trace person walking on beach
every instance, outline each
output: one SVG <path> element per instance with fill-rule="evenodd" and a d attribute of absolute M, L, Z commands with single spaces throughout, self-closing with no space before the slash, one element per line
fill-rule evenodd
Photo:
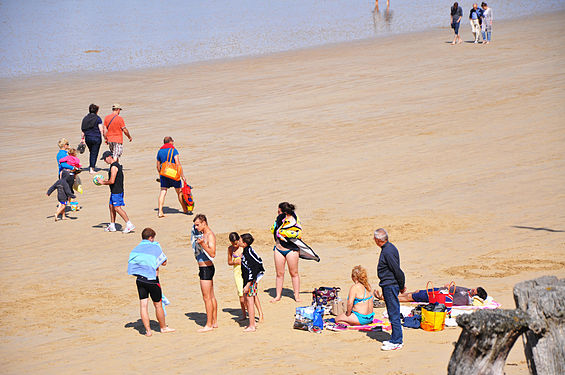
<path fill-rule="evenodd" d="M 186 181 L 180 161 L 178 152 L 174 146 L 174 141 L 172 137 L 166 136 L 163 141 L 164 145 L 160 149 L 157 154 L 156 168 L 158 173 L 160 173 L 163 163 L 172 161 L 177 167 L 180 172 L 180 177 L 179 181 L 160 175 L 160 184 L 161 188 L 158 200 L 158 217 L 161 218 L 166 216 L 163 212 L 163 207 L 168 188 L 172 187 L 174 188 L 184 213 L 188 214 L 188 208 L 182 194 L 182 183 Z"/>
<path fill-rule="evenodd" d="M 127 271 L 129 275 L 137 276 L 136 282 L 140 304 L 140 313 L 142 321 L 146 331 L 145 335 L 149 337 L 153 335 L 150 326 L 148 307 L 148 298 L 151 297 L 155 308 L 156 316 L 160 326 L 160 332 L 165 333 L 174 332 L 175 330 L 167 326 L 165 320 L 165 315 L 162 303 L 162 291 L 159 278 L 159 270 L 160 266 L 166 266 L 167 262 L 167 258 L 158 242 L 155 242 L 156 232 L 151 228 L 145 228 L 142 232 L 142 241 L 130 252 Z"/>
<path fill-rule="evenodd" d="M 489 44 L 491 40 L 493 23 L 494 18 L 493 17 L 493 13 L 492 8 L 488 7 L 487 2 L 482 2 L 481 6 L 482 10 L 482 30 L 483 44 Z"/>
<path fill-rule="evenodd" d="M 278 205 L 278 215 L 271 229 L 275 240 L 275 245 L 273 249 L 276 272 L 276 295 L 270 302 L 278 302 L 281 298 L 284 281 L 285 263 L 287 263 L 293 286 L 295 302 L 300 302 L 300 277 L 298 272 L 299 252 L 295 247 L 290 246 L 287 242 L 287 238 L 300 238 L 302 230 L 300 222 L 295 212 L 295 206 L 287 202 L 283 202 Z"/>
<path fill-rule="evenodd" d="M 213 282 L 213 278 L 215 271 L 213 260 L 216 254 L 216 236 L 208 225 L 206 216 L 202 214 L 197 214 L 193 221 L 194 224 L 191 231 L 191 241 L 197 263 L 198 261 L 199 271 L 200 285 L 206 311 L 207 319 L 206 325 L 197 331 L 200 332 L 208 332 L 218 327 L 217 320 L 217 302 L 214 293 Z"/>
<path fill-rule="evenodd" d="M 107 115 L 104 120 L 103 135 L 108 146 L 113 155 L 114 160 L 117 162 L 123 153 L 123 133 L 127 136 L 130 142 L 133 140 L 127 128 L 123 119 L 120 115 L 122 109 L 120 104 L 113 104 L 112 109 L 112 114 Z"/>
<path fill-rule="evenodd" d="M 116 230 L 115 224 L 116 218 L 116 213 L 119 214 L 126 223 L 123 233 L 128 233 L 134 230 L 135 226 L 131 222 L 126 212 L 122 207 L 125 206 L 124 199 L 124 178 L 122 165 L 119 164 L 117 160 L 115 160 L 111 151 L 105 151 L 102 156 L 101 160 L 103 160 L 110 165 L 109 175 L 108 179 L 100 181 L 100 184 L 105 185 L 109 185 L 111 194 L 110 195 L 109 205 L 110 217 L 110 223 L 104 231 L 115 232 Z"/>
<path fill-rule="evenodd" d="M 463 14 L 462 9 L 463 8 L 459 7 L 458 2 L 455 2 L 451 8 L 451 26 L 454 31 L 454 39 L 452 43 L 452 45 L 461 43 L 461 39 L 459 35 L 459 28 L 461 19 Z"/>
<path fill-rule="evenodd" d="M 474 38 L 474 43 L 477 44 L 479 40 L 479 38 L 481 34 L 481 24 L 482 10 L 478 8 L 478 4 L 474 3 L 472 8 L 470 12 L 469 18 L 471 26 L 471 30 L 473 34 Z"/>
<path fill-rule="evenodd" d="M 382 295 L 376 290 L 373 291 L 374 296 L 378 299 L 384 298 L 388 315 L 392 328 L 391 341 L 384 341 L 381 350 L 386 351 L 402 349 L 403 345 L 403 338 L 400 314 L 400 305 L 398 295 L 406 291 L 405 282 L 405 276 L 400 267 L 400 260 L 399 253 L 396 247 L 388 241 L 388 235 L 384 228 L 379 228 L 374 233 L 374 241 L 381 249 L 377 270 L 378 276 L 380 280 L 379 285 L 382 290 Z"/>
<path fill-rule="evenodd" d="M 83 118 L 81 126 L 82 135 L 82 139 L 88 147 L 90 156 L 89 163 L 89 171 L 91 174 L 95 173 L 96 162 L 98 158 L 100 148 L 102 141 L 102 136 L 103 130 L 102 121 L 98 114 L 99 107 L 92 103 L 89 107 L 89 113 Z"/>

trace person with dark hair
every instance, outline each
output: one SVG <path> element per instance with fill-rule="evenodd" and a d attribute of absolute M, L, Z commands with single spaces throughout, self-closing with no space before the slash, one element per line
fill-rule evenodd
<path fill-rule="evenodd" d="M 115 232 L 116 230 L 115 224 L 117 213 L 127 223 L 122 233 L 129 233 L 133 231 L 135 227 L 129 218 L 126 212 L 122 207 L 125 206 L 124 197 L 124 177 L 122 165 L 115 160 L 111 151 L 105 151 L 102 156 L 101 160 L 103 160 L 110 166 L 108 179 L 101 180 L 100 185 L 109 185 L 111 193 L 109 203 L 110 219 L 110 223 L 104 231 L 111 232 Z"/>
<path fill-rule="evenodd" d="M 97 115 L 99 108 L 96 104 L 90 104 L 89 109 L 89 113 L 83 118 L 81 126 L 82 136 L 82 140 L 88 147 L 90 156 L 89 161 L 89 172 L 92 174 L 96 172 L 96 163 L 102 141 L 102 131 L 103 133 L 102 119 Z"/>
<path fill-rule="evenodd" d="M 491 40 L 493 22 L 494 20 L 492 8 L 489 7 L 486 2 L 481 2 L 482 14 L 482 30 L 483 44 L 489 44 Z"/>
<path fill-rule="evenodd" d="M 205 306 L 207 317 L 206 325 L 198 330 L 198 332 L 208 332 L 218 327 L 217 320 L 217 302 L 214 294 L 213 281 L 213 277 L 215 273 L 215 268 L 213 262 L 216 252 L 216 236 L 208 225 L 206 216 L 202 214 L 197 214 L 193 221 L 194 224 L 191 231 L 191 241 L 195 256 L 199 269 L 200 286 Z"/>
<path fill-rule="evenodd" d="M 156 157 L 156 164 L 157 172 L 160 174 L 163 163 L 168 161 L 174 163 L 180 171 L 180 178 L 178 181 L 161 175 L 159 179 L 161 188 L 158 200 L 158 217 L 161 218 L 166 216 L 163 212 L 163 207 L 168 188 L 172 187 L 175 189 L 178 199 L 185 214 L 190 213 L 182 194 L 182 183 L 186 181 L 180 160 L 178 151 L 174 146 L 174 141 L 172 137 L 166 136 L 163 141 L 163 145 L 159 150 Z"/>
<path fill-rule="evenodd" d="M 243 281 L 244 285 L 243 292 L 245 298 L 249 319 L 249 325 L 245 328 L 244 332 L 251 332 L 256 330 L 255 315 L 254 305 L 257 304 L 260 310 L 260 305 L 258 302 L 258 283 L 264 274 L 264 269 L 262 260 L 253 249 L 251 246 L 254 241 L 253 235 L 246 233 L 241 235 L 239 242 L 241 247 L 243 247 L 243 251 L 241 259 L 241 268 Z M 261 320 L 263 315 L 261 310 L 260 314 Z"/>
<path fill-rule="evenodd" d="M 451 26 L 454 31 L 454 39 L 452 43 L 453 45 L 457 43 L 458 44 L 462 42 L 462 41 L 459 35 L 459 28 L 463 13 L 462 9 L 458 4 L 456 1 L 451 8 Z"/>
<path fill-rule="evenodd" d="M 57 209 L 55 215 L 55 221 L 57 221 L 59 215 L 63 215 L 62 216 L 61 220 L 64 220 L 66 217 L 65 211 L 67 203 L 71 198 L 75 198 L 75 195 L 73 194 L 72 187 L 69 183 L 69 173 L 66 169 L 61 172 L 61 178 L 57 181 L 49 188 L 47 192 L 47 196 L 51 195 L 53 191 L 57 190 L 57 196 L 58 204 Z"/>
<path fill-rule="evenodd" d="M 137 276 L 136 282 L 140 304 L 140 313 L 142 321 L 146 331 L 145 336 L 152 336 L 148 310 L 148 298 L 151 297 L 155 308 L 156 316 L 160 326 L 160 333 L 174 332 L 175 330 L 167 326 L 165 320 L 165 315 L 162 303 L 163 296 L 159 278 L 159 267 L 167 265 L 167 257 L 163 252 L 159 243 L 154 241 L 156 234 L 154 230 L 150 228 L 145 228 L 142 232 L 142 241 L 131 251 L 128 261 L 128 267 L 127 271 L 129 275 Z"/>
<path fill-rule="evenodd" d="M 295 301 L 300 303 L 300 277 L 298 271 L 299 251 L 288 243 L 287 239 L 292 238 L 301 238 L 302 228 L 300 222 L 295 212 L 295 206 L 287 202 L 283 202 L 278 205 L 278 215 L 271 229 L 271 233 L 274 235 L 275 243 L 273 250 L 274 254 L 274 260 L 276 271 L 276 295 L 271 301 L 272 303 L 277 302 L 281 299 L 284 280 L 285 264 L 288 264 L 288 268 L 292 281 Z"/>
<path fill-rule="evenodd" d="M 473 288 L 467 288 L 459 286 L 456 286 L 454 290 L 452 286 L 449 292 L 453 292 L 453 306 L 468 306 L 473 304 L 473 297 L 477 296 L 484 301 L 488 296 L 488 295 L 485 289 L 481 287 Z M 429 301 L 428 291 L 426 289 L 422 289 L 411 292 L 400 293 L 398 297 L 400 302 L 421 302 L 428 303 Z M 448 290 L 449 286 L 449 283 L 440 288 L 434 288 L 434 291 Z"/>

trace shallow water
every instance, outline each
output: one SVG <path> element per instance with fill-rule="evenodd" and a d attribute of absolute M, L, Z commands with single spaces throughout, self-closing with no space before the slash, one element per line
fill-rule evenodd
<path fill-rule="evenodd" d="M 129 0 L 67 0 L 21 1 L 9 0 L 0 2 L 0 77 L 9 77 L 52 72 L 85 71 L 110 71 L 179 64 L 223 58 L 270 53 L 332 43 L 417 31 L 449 25 L 449 11 L 452 1 L 436 0 L 391 0 L 388 8 L 385 0 L 380 0 L 377 12 L 374 1 L 366 0 L 198 0 L 139 1 Z M 565 9 L 565 0 L 490 0 L 496 20 L 505 19 Z M 473 1 L 459 1 L 466 20 Z M 465 21 L 461 33 L 470 32 Z"/>

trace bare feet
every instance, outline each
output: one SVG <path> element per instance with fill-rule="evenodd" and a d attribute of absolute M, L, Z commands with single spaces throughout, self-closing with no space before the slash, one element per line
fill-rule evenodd
<path fill-rule="evenodd" d="M 295 302 L 301 302 L 302 301 L 299 296 L 300 295 L 295 295 Z"/>
<path fill-rule="evenodd" d="M 160 332 L 163 333 L 168 333 L 176 331 L 177 330 L 167 327 L 163 328 L 161 328 Z"/>
<path fill-rule="evenodd" d="M 256 327 L 254 325 L 253 327 L 249 326 L 245 328 L 244 331 L 245 332 L 254 332 L 256 331 Z"/>
<path fill-rule="evenodd" d="M 376 299 L 381 300 L 383 299 L 383 297 L 381 293 L 376 289 L 373 290 L 373 295 Z"/>
<path fill-rule="evenodd" d="M 277 297 L 279 298 L 272 298 L 274 299 L 270 300 L 270 303 L 275 303 L 279 301 L 280 301 L 281 297 Z"/>
<path fill-rule="evenodd" d="M 258 322 L 261 323 L 265 322 L 264 321 L 264 317 L 265 316 L 261 315 L 260 314 Z"/>
<path fill-rule="evenodd" d="M 218 328 L 218 324 L 217 323 L 212 326 L 214 329 L 217 328 Z"/>
<path fill-rule="evenodd" d="M 147 337 L 151 337 L 152 335 L 152 330 L 146 330 L 145 336 Z"/>
<path fill-rule="evenodd" d="M 213 330 L 214 329 L 213 327 L 205 326 L 197 330 L 197 332 L 202 333 L 208 332 Z"/>
<path fill-rule="evenodd" d="M 161 213 L 159 213 L 158 216 L 158 218 L 164 218 L 165 216 L 165 214 Z"/>

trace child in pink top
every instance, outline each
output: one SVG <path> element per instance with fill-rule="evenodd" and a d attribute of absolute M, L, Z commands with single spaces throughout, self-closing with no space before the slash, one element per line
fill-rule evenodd
<path fill-rule="evenodd" d="M 81 168 L 80 159 L 76 156 L 77 154 L 77 150 L 71 147 L 68 151 L 68 155 L 60 159 L 59 162 L 62 163 L 64 162 L 76 168 Z"/>

